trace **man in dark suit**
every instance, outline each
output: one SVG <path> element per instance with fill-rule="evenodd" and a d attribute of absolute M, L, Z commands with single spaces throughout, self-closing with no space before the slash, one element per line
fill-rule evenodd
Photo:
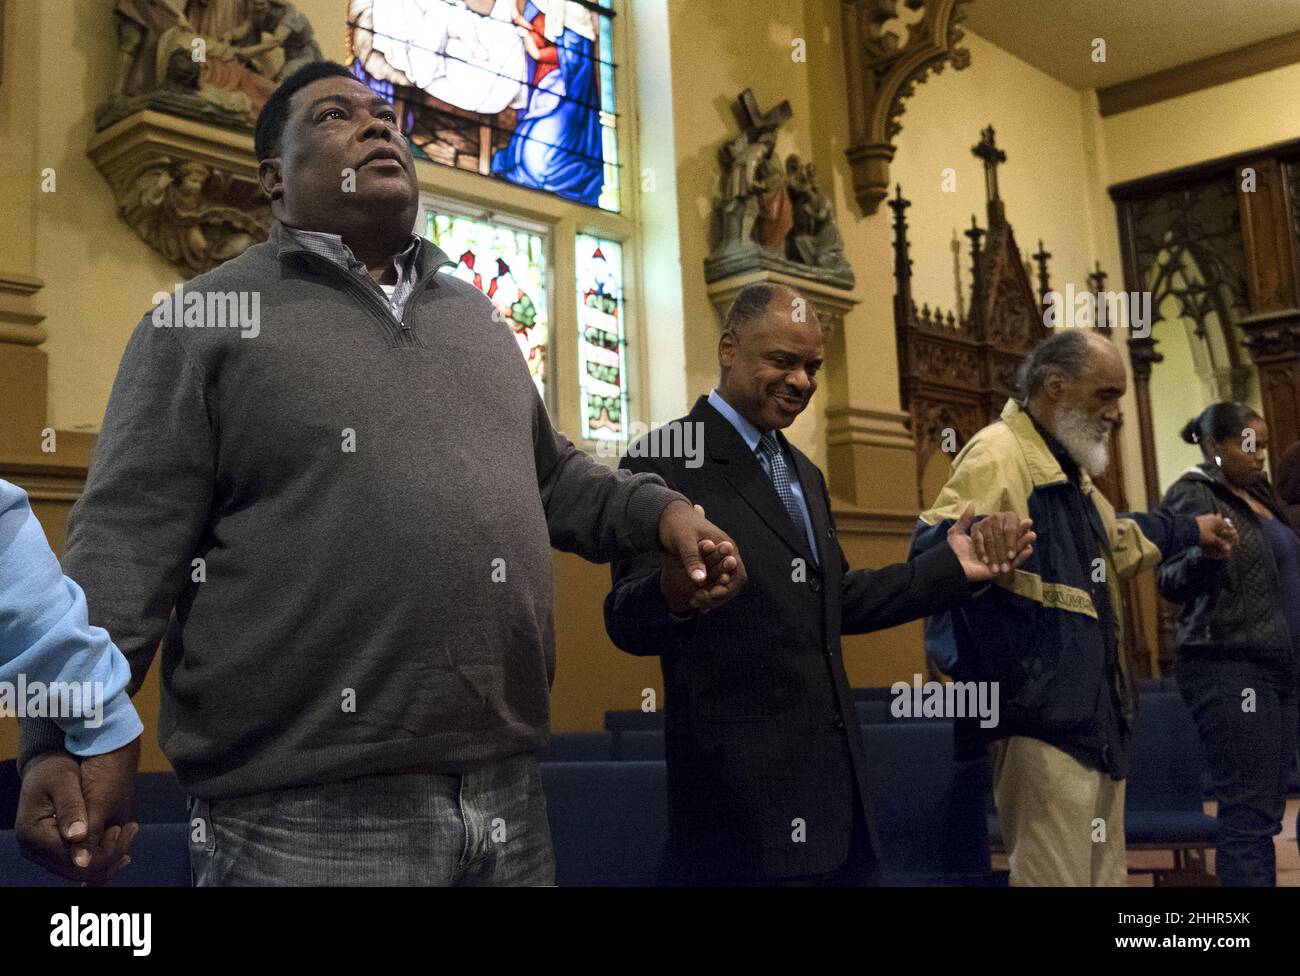
<path fill-rule="evenodd" d="M 749 582 L 738 597 L 716 609 L 676 562 L 654 555 L 616 562 L 605 608 L 606 631 L 617 646 L 636 655 L 660 655 L 665 684 L 669 849 L 663 879 L 675 883 L 717 884 L 774 883 L 871 884 L 878 876 L 876 841 L 865 784 L 863 742 L 841 655 L 840 636 L 882 629 L 958 605 L 971 597 L 971 587 L 1010 571 L 1027 557 L 1033 537 L 1030 523 L 1004 513 L 984 519 L 972 530 L 969 510 L 937 552 L 880 570 L 851 572 L 838 544 L 825 481 L 819 469 L 780 434 L 810 402 L 822 358 L 821 326 L 809 303 L 787 287 L 759 283 L 742 290 L 728 314 L 719 343 L 720 382 L 683 418 L 631 445 L 621 467 L 655 474 L 698 504 L 744 551 Z M 702 441 L 702 452 L 679 449 Z"/>

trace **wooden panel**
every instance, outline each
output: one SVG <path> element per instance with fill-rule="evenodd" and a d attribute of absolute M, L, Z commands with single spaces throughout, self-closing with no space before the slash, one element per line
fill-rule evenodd
<path fill-rule="evenodd" d="M 1236 177 L 1242 236 L 1246 257 L 1246 279 L 1252 314 L 1276 312 L 1297 307 L 1297 280 L 1295 260 L 1295 246 L 1291 230 L 1286 191 L 1279 160 L 1265 157 L 1246 161 L 1238 166 Z"/>

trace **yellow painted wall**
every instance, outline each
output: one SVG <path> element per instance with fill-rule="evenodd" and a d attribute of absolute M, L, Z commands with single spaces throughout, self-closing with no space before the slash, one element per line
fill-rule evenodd
<path fill-rule="evenodd" d="M 1300 100 L 1300 64 L 1294 64 L 1105 118 L 1103 124 L 1110 165 L 1109 180 L 1117 183 L 1240 152 L 1244 152 L 1300 137 L 1300 117 L 1295 109 Z"/>
<path fill-rule="evenodd" d="M 1181 440 L 1179 433 L 1186 421 L 1198 415 L 1212 401 L 1208 384 L 1198 378 L 1187 326 L 1182 320 L 1159 323 L 1153 331 L 1165 360 L 1153 369 L 1150 383 L 1158 474 L 1158 488 L 1161 495 L 1175 482 L 1188 467 L 1202 461 L 1200 449 Z"/>
<path fill-rule="evenodd" d="M 907 103 L 898 150 L 890 173 L 913 205 L 908 212 L 913 254 L 913 293 L 916 300 L 955 311 L 953 263 L 948 247 L 955 231 L 961 240 L 963 297 L 968 300 L 971 281 L 968 239 L 964 235 L 974 213 L 982 227 L 987 227 L 983 165 L 971 152 L 984 126 L 992 124 L 1008 160 L 999 167 L 999 190 L 1024 257 L 1029 258 L 1041 237 L 1052 256 L 1050 266 L 1053 287 L 1063 289 L 1068 281 L 1086 288 L 1086 275 L 1096 258 L 1087 161 L 1084 153 L 1085 119 L 1080 94 L 977 36 L 967 34 L 972 63 L 965 71 L 946 70 L 928 80 Z M 955 170 L 956 191 L 943 192 L 944 169 Z"/>
<path fill-rule="evenodd" d="M 31 185 L 35 168 L 35 124 L 38 114 L 33 103 L 32 83 L 24 83 L 14 66 L 39 42 L 39 19 L 32 4 L 25 4 L 21 9 L 14 5 L 7 12 L 3 39 L 3 59 L 6 77 L 0 85 L 0 177 L 4 204 L 3 209 L 4 219 L 0 219 L 0 268 L 31 275 L 35 268 L 35 202 Z"/>
<path fill-rule="evenodd" d="M 6 63 L 5 87 L 14 84 L 33 107 L 26 121 L 36 132 L 35 169 L 21 185 L 30 189 L 35 211 L 36 273 L 47 282 L 38 299 L 50 337 L 42 347 L 50 357 L 49 421 L 57 429 L 98 430 L 121 353 L 130 334 L 156 291 L 169 290 L 178 279 L 175 271 L 117 218 L 111 190 L 84 151 L 94 131 L 94 110 L 111 86 L 117 40 L 110 5 L 57 0 L 8 5 L 11 12 L 15 7 L 32 8 L 38 17 L 41 41 L 37 52 Z M 55 171 L 56 192 L 40 192 L 38 183 L 45 168 Z"/>
<path fill-rule="evenodd" d="M 776 0 L 715 0 L 707 3 L 669 0 L 669 46 L 673 82 L 672 115 L 676 153 L 677 210 L 680 227 L 680 284 L 685 325 L 686 392 L 690 401 L 714 387 L 718 377 L 716 352 L 719 329 L 717 316 L 706 292 L 703 264 L 709 250 L 708 233 L 713 202 L 720 194 L 721 171 L 717 153 L 723 141 L 739 132 L 732 106 L 743 89 L 752 88 L 761 109 L 768 110 L 783 100 L 790 100 L 794 115 L 777 147 L 782 154 L 797 150 L 806 157 L 813 125 L 808 65 L 791 60 L 791 40 L 807 36 L 804 5 Z M 820 410 L 811 410 L 787 433 L 820 464 L 824 464 L 825 452 Z M 831 61 L 839 52 L 819 37 L 810 38 L 809 62 Z"/>

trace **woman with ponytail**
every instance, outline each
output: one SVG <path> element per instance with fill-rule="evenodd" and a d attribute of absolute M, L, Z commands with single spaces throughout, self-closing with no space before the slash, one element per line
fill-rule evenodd
<path fill-rule="evenodd" d="M 1176 678 L 1198 728 L 1214 783 L 1218 806 L 1217 872 L 1224 886 L 1273 886 L 1276 882 L 1274 836 L 1280 833 L 1297 734 L 1296 660 L 1300 647 L 1300 540 L 1276 502 L 1263 467 L 1269 432 L 1260 415 L 1242 403 L 1216 402 L 1184 427 L 1181 438 L 1200 447 L 1204 461 L 1186 471 L 1165 495 L 1164 506 L 1194 515 L 1218 513 L 1232 520 L 1239 540 L 1228 560 L 1208 561 L 1193 549 L 1158 566 L 1158 585 L 1165 598 L 1181 606 L 1177 626 Z"/>

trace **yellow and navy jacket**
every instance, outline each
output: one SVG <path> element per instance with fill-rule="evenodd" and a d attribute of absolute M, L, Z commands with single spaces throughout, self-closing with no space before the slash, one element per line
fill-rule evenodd
<path fill-rule="evenodd" d="M 999 420 L 978 432 L 956 456 L 949 479 L 932 507 L 920 516 L 913 538 L 913 556 L 945 541 L 947 530 L 971 503 L 977 517 L 1009 510 L 1033 521 L 1037 538 L 1032 556 L 1006 581 L 999 581 L 962 608 L 926 619 L 926 653 L 942 670 L 961 681 L 997 682 L 999 720 L 996 727 L 982 730 L 975 720 L 957 719 L 958 754 L 976 754 L 991 740 L 1020 735 L 1040 739 L 1119 779 L 1127 775 L 1127 743 L 1135 716 L 1136 698 L 1124 653 L 1121 581 L 1198 542 L 1199 534 L 1194 517 L 1161 510 L 1120 515 L 1066 451 L 1014 401 L 1008 401 Z"/>

